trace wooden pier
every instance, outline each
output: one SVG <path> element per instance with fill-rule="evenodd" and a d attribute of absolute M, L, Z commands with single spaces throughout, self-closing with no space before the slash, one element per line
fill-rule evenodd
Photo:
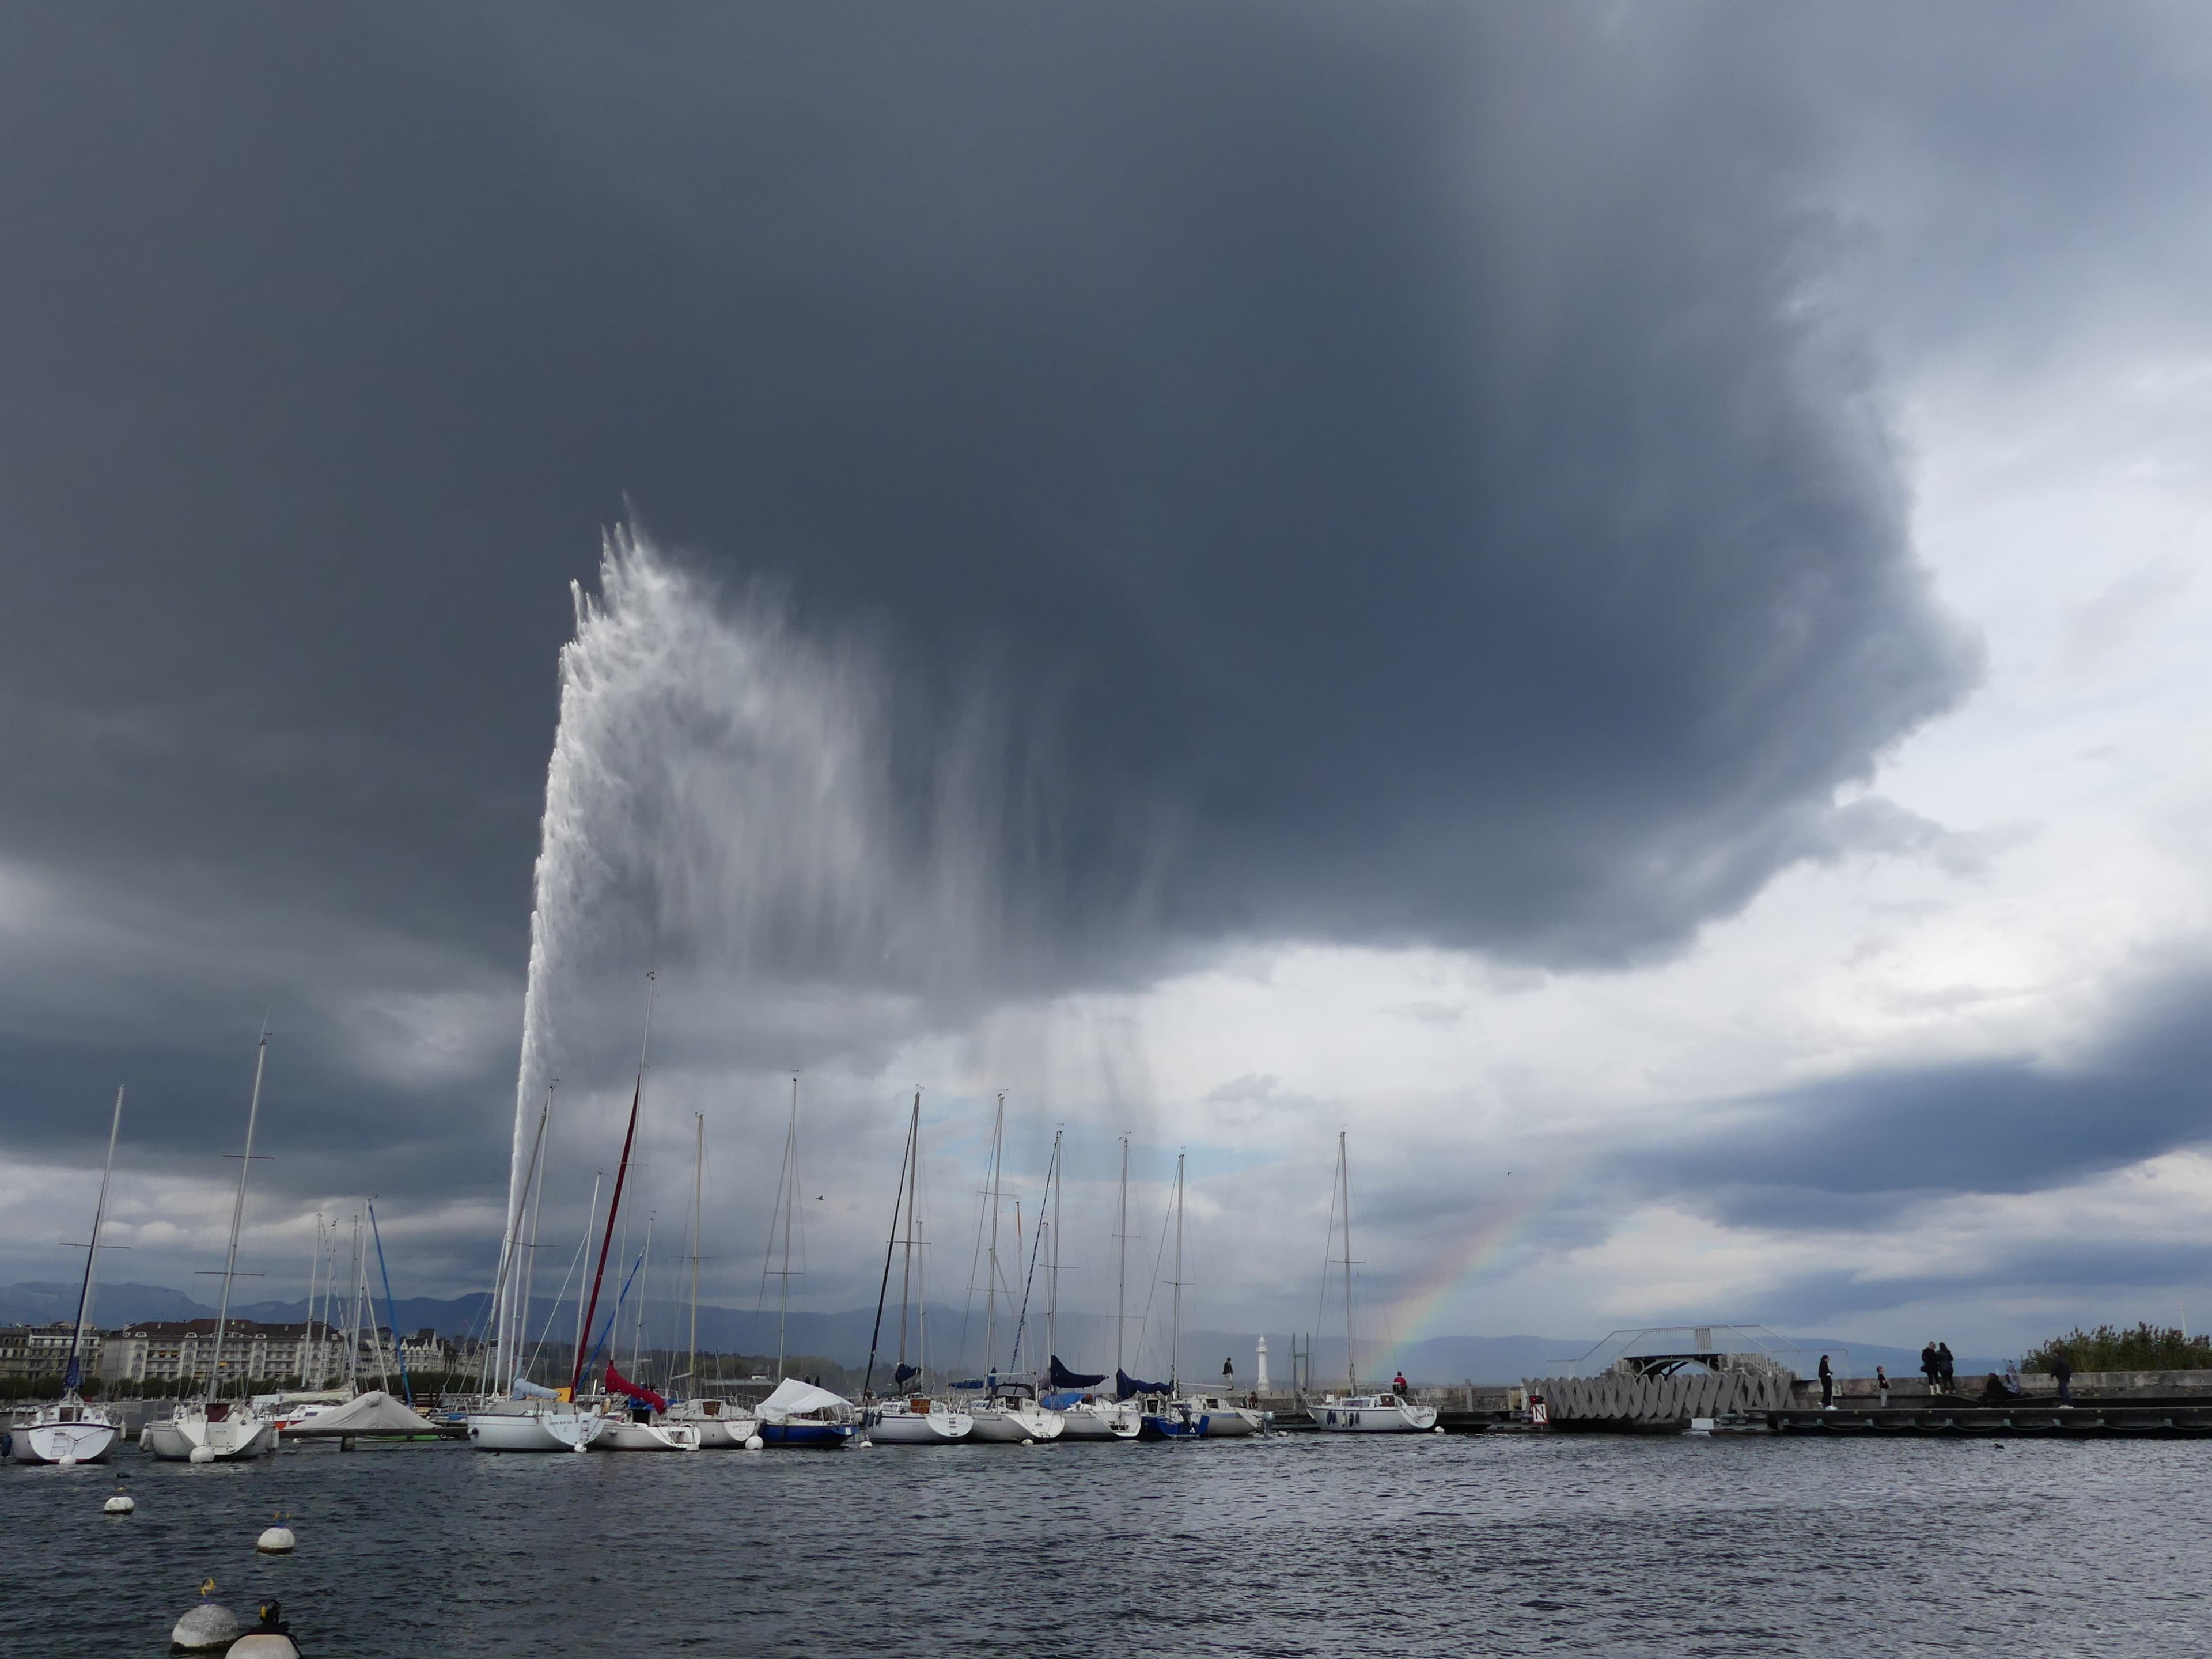
<path fill-rule="evenodd" d="M 2201 1401 L 2163 1402 L 2083 1401 L 2069 1408 L 2044 1401 L 1990 1405 L 1936 1403 L 1884 1409 L 1799 1407 L 1765 1413 L 1765 1427 L 1779 1434 L 1832 1437 L 1897 1437 L 1985 1438 L 2141 1439 L 2212 1437 L 2212 1407 Z"/>

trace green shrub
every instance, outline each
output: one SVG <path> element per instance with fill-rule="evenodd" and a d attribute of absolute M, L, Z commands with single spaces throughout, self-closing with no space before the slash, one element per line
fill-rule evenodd
<path fill-rule="evenodd" d="M 2030 1351 L 2020 1363 L 2023 1372 L 2049 1373 L 2054 1359 L 2063 1352 L 2076 1372 L 2172 1370 L 2212 1369 L 2212 1336 L 2189 1337 L 2178 1328 L 2155 1328 L 2145 1322 L 2126 1331 L 2106 1324 L 2087 1332 L 2078 1328 Z"/>

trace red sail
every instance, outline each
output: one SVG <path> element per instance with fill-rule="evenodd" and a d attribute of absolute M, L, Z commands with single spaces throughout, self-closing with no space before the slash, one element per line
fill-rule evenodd
<path fill-rule="evenodd" d="M 641 1097 L 641 1070 L 634 1091 L 633 1105 L 594 1278 L 582 1333 L 584 1340 L 575 1356 L 569 1395 L 573 1400 L 580 1385 L 592 1342 L 591 1330 L 602 1283 L 608 1252 L 611 1243 L 634 1139 Z"/>
<path fill-rule="evenodd" d="M 632 1382 L 622 1376 L 611 1359 L 605 1366 L 605 1386 L 610 1393 L 623 1395 L 649 1407 L 655 1412 L 665 1413 L 667 1409 L 667 1402 L 662 1395 L 647 1387 Z"/>

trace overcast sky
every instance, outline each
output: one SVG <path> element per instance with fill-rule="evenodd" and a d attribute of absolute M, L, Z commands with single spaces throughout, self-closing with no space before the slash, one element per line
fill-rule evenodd
<path fill-rule="evenodd" d="M 923 1091 L 937 1296 L 962 1300 L 991 1099 L 1007 1090 L 1009 1172 L 1030 1224 L 1052 1133 L 1066 1127 L 1069 1299 L 1110 1306 L 1117 1137 L 1130 1136 L 1145 1283 L 1174 1156 L 1189 1152 L 1197 1322 L 1235 1329 L 1311 1320 L 1339 1128 L 1350 1134 L 1366 1320 L 1382 1334 L 1575 1334 L 1693 1316 L 1997 1353 L 2081 1321 L 2212 1321 L 2212 652 L 2211 25 L 2196 7 L 1181 7 L 17 9 L 0 26 L 0 1279 L 70 1277 L 117 1083 L 129 1085 L 109 1276 L 185 1285 L 219 1260 L 258 1029 L 273 1032 L 245 1254 L 273 1295 L 305 1279 L 314 1223 L 374 1192 L 404 1293 L 480 1289 L 496 1255 L 515 1110 L 558 1076 L 544 1229 L 570 1241 L 619 1144 L 652 968 L 659 971 L 637 1218 L 684 1228 L 695 1110 L 706 1118 L 708 1294 L 753 1299 L 794 1068 L 799 1074 L 808 1306 L 870 1298 L 912 1089 Z"/>

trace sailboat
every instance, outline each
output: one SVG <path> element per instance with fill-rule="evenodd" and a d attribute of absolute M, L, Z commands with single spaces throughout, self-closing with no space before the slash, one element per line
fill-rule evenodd
<path fill-rule="evenodd" d="M 798 1193 L 796 1126 L 799 1079 L 794 1075 L 779 1195 L 782 1245 L 778 1336 L 777 1387 L 754 1407 L 758 1436 L 768 1447 L 840 1448 L 852 1442 L 860 1433 L 859 1417 L 851 1402 L 829 1390 L 783 1374 L 787 1353 L 788 1300 L 793 1222 Z M 770 1250 L 774 1246 L 776 1215 L 772 1212 Z"/>
<path fill-rule="evenodd" d="M 1019 1443 L 1058 1439 L 1065 1431 L 1065 1418 L 1040 1404 L 1034 1384 L 1012 1376 L 1001 1378 L 997 1372 L 995 1346 L 997 1298 L 1002 1283 L 999 1267 L 999 1223 L 1001 1206 L 1004 1091 L 999 1095 L 993 1135 L 986 1202 L 988 1209 L 989 1246 L 987 1269 L 986 1377 L 978 1384 L 986 1396 L 971 1408 L 973 1425 L 969 1437 L 972 1442 Z"/>
<path fill-rule="evenodd" d="M 1182 1298 L 1185 1208 L 1185 1155 L 1178 1153 L 1173 1200 L 1175 1244 L 1170 1382 L 1164 1394 L 1154 1391 L 1143 1413 L 1140 1435 L 1148 1438 L 1242 1437 L 1258 1432 L 1267 1420 L 1261 1413 L 1240 1406 L 1224 1396 L 1196 1393 L 1183 1396 L 1180 1389 L 1179 1366 L 1180 1303 Z"/>
<path fill-rule="evenodd" d="M 265 1029 L 258 1042 L 246 1133 L 234 1202 L 206 1392 L 197 1399 L 182 1401 L 166 1418 L 149 1423 L 143 1432 L 142 1443 L 159 1459 L 198 1462 L 253 1458 L 270 1448 L 276 1432 L 272 1420 L 244 1401 L 224 1401 L 221 1397 L 224 1378 L 222 1367 L 228 1316 L 265 1066 L 267 1037 Z"/>
<path fill-rule="evenodd" d="M 543 1182 L 542 1154 L 552 1107 L 550 1087 L 521 1186 L 513 1194 L 495 1292 L 501 1307 L 500 1334 L 493 1350 L 497 1375 L 514 1376 L 505 1399 L 485 1400 L 466 1416 L 468 1441 L 477 1449 L 496 1452 L 587 1451 L 602 1437 L 612 1419 L 600 1399 L 586 1404 L 580 1395 L 587 1358 L 586 1347 L 632 1155 L 641 1112 L 657 974 L 649 970 L 643 1037 L 623 1151 L 588 1299 L 583 1304 L 569 1384 L 558 1391 L 533 1382 L 515 1365 L 520 1356 L 517 1334 L 526 1335 L 527 1303 L 515 1315 L 509 1297 L 519 1297 L 527 1278 L 516 1267 L 526 1249 L 533 1182 Z M 620 1380 L 610 1360 L 608 1378 Z"/>
<path fill-rule="evenodd" d="M 611 1451 L 696 1451 L 702 1449 L 702 1433 L 694 1425 L 667 1421 L 669 1401 L 643 1382 L 623 1376 L 616 1368 L 611 1354 L 604 1379 L 610 1395 L 621 1395 L 629 1402 L 626 1409 L 611 1414 L 603 1432 L 593 1443 L 595 1449 Z M 638 1306 L 635 1317 L 631 1371 L 642 1375 L 640 1363 L 653 1224 L 649 1217 L 644 1247 L 637 1269 Z"/>
<path fill-rule="evenodd" d="M 91 1289 L 109 1187 L 125 1090 L 119 1086 L 114 1102 L 109 1146 L 91 1234 L 76 1323 L 60 1401 L 40 1407 L 28 1423 L 13 1432 L 13 1455 L 17 1462 L 69 1465 L 103 1460 L 110 1454 L 118 1435 L 117 1427 L 99 1407 L 87 1404 L 81 1396 L 82 1356 Z"/>
<path fill-rule="evenodd" d="M 1437 1414 L 1435 1407 L 1421 1406 L 1391 1392 L 1361 1394 L 1358 1389 L 1356 1372 L 1356 1340 L 1353 1315 L 1348 1159 L 1346 1133 L 1340 1131 L 1335 1188 L 1331 1198 L 1333 1212 L 1341 1199 L 1343 1254 L 1341 1258 L 1347 1346 L 1347 1392 L 1344 1396 L 1328 1395 L 1308 1408 L 1315 1426 L 1323 1431 L 1370 1433 L 1425 1432 L 1435 1428 Z"/>
<path fill-rule="evenodd" d="M 923 1292 L 916 1364 L 908 1364 L 907 1337 L 915 1289 L 915 1219 L 918 1203 L 920 1089 L 915 1091 L 890 1233 L 868 1364 L 864 1376 L 862 1421 L 871 1440 L 878 1443 L 931 1445 L 952 1443 L 967 1437 L 973 1429 L 973 1416 L 927 1393 L 926 1287 Z M 873 1401 L 872 1381 L 887 1296 L 890 1262 L 896 1249 L 902 1206 L 906 1221 L 897 1352 L 891 1382 L 893 1397 L 881 1403 Z M 908 1391 L 906 1384 L 917 1379 L 924 1384 L 921 1390 Z"/>
<path fill-rule="evenodd" d="M 741 1448 L 757 1433 L 757 1420 L 727 1401 L 696 1393 L 670 1406 L 665 1414 L 666 1423 L 696 1431 L 700 1449 L 729 1449 Z M 690 1340 L 686 1371 L 679 1380 L 698 1389 L 697 1346 L 700 1244 L 702 1220 L 704 1134 L 704 1114 L 696 1114 L 695 1182 L 692 1211 L 690 1267 Z"/>
<path fill-rule="evenodd" d="M 1097 1391 L 1106 1375 L 1079 1373 L 1064 1365 L 1058 1354 L 1057 1317 L 1061 1224 L 1062 1145 L 1064 1131 L 1056 1131 L 1047 1179 L 1050 1220 L 1041 1219 L 1040 1225 L 1048 1230 L 1047 1330 L 1048 1380 L 1052 1391 L 1042 1396 L 1042 1404 L 1062 1415 L 1062 1439 L 1075 1441 L 1110 1441 L 1135 1439 L 1140 1432 L 1141 1408 Z M 1122 1208 L 1126 1211 L 1127 1146 L 1124 1141 Z"/>

